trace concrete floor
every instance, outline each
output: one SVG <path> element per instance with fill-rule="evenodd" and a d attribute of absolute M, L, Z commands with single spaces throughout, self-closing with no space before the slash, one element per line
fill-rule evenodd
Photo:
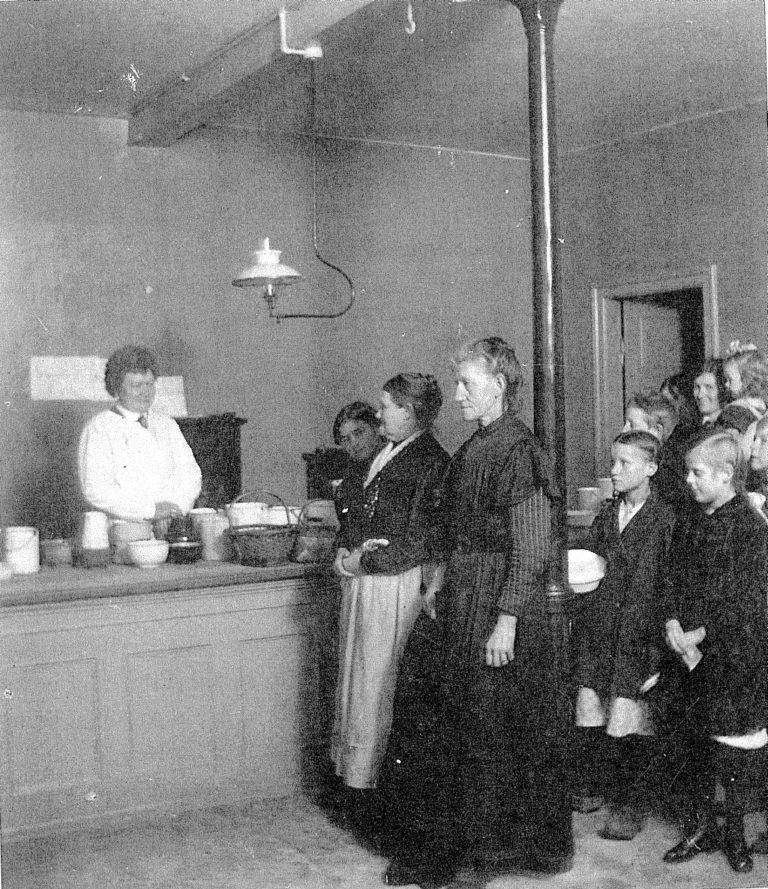
<path fill-rule="evenodd" d="M 120 830 L 63 834 L 43 839 L 4 842 L 2 849 L 2 888 L 7 889 L 364 889 L 380 887 L 386 861 L 360 844 L 352 835 L 330 821 L 325 812 L 307 798 L 291 798 L 240 807 L 157 817 Z M 545 877 L 520 874 L 478 876 L 470 871 L 460 873 L 455 889 L 578 889 L 724 889 L 728 887 L 768 887 L 768 858 L 756 856 L 754 872 L 745 876 L 734 875 L 721 853 L 702 855 L 685 865 L 665 866 L 660 855 L 678 839 L 674 826 L 652 819 L 633 842 L 610 842 L 597 837 L 603 814 L 575 815 L 576 852 L 573 870 L 566 874 Z M 747 821 L 748 841 L 764 826 L 763 816 L 750 815 Z"/>

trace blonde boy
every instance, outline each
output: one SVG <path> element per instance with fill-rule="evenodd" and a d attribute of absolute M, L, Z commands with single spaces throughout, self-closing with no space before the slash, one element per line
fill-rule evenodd
<path fill-rule="evenodd" d="M 741 471 L 739 445 L 729 433 L 710 430 L 692 440 L 686 453 L 687 483 L 698 509 L 688 510 L 680 516 L 674 530 L 671 551 L 674 557 L 664 591 L 663 614 L 666 643 L 680 664 L 684 742 L 692 762 L 691 785 L 688 790 L 689 813 L 682 841 L 668 851 L 663 859 L 669 863 L 685 862 L 700 853 L 722 849 L 732 869 L 743 874 L 751 870 L 754 862 L 744 840 L 743 803 L 750 771 L 758 771 L 768 739 L 767 725 L 768 693 L 765 665 L 768 661 L 768 617 L 766 606 L 768 587 L 768 527 L 739 492 Z M 712 805 L 716 780 L 725 790 L 725 826 L 720 832 Z"/>

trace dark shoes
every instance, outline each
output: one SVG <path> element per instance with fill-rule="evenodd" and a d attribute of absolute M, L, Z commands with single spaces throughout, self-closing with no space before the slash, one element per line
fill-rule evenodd
<path fill-rule="evenodd" d="M 627 805 L 610 807 L 605 823 L 599 834 L 603 839 L 625 841 L 632 840 L 641 831 L 643 824 L 642 814 L 635 807 Z"/>
<path fill-rule="evenodd" d="M 768 831 L 764 831 L 759 834 L 755 842 L 752 846 L 750 850 L 752 854 L 768 854 Z"/>
<path fill-rule="evenodd" d="M 385 885 L 394 886 L 417 885 L 422 889 L 441 889 L 451 883 L 455 875 L 454 871 L 437 868 L 415 867 L 392 862 L 385 872 L 382 878 Z"/>
<path fill-rule="evenodd" d="M 710 853 L 720 849 L 720 843 L 717 826 L 713 819 L 699 819 L 695 830 L 676 845 L 665 853 L 663 860 L 667 863 L 680 863 L 688 861 L 702 852 Z"/>
<path fill-rule="evenodd" d="M 711 853 L 721 848 L 731 868 L 738 873 L 750 873 L 753 868 L 753 859 L 745 840 L 742 819 L 737 819 L 733 822 L 727 822 L 721 836 L 713 819 L 703 819 L 698 822 L 696 830 L 667 852 L 664 856 L 664 861 L 668 863 L 680 863 L 688 861 L 702 852 Z"/>
<path fill-rule="evenodd" d="M 739 818 L 730 823 L 727 819 L 723 835 L 722 849 L 732 869 L 738 873 L 747 873 L 753 870 L 753 859 L 745 840 L 743 826 L 743 819 Z"/>

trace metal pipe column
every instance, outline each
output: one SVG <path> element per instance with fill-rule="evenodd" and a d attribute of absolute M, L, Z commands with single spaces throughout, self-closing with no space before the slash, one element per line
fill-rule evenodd
<path fill-rule="evenodd" d="M 561 714 L 565 717 L 569 710 L 569 617 L 565 605 L 573 597 L 567 584 L 567 558 L 565 440 L 562 324 L 562 294 L 559 233 L 553 49 L 555 24 L 562 0 L 510 0 L 520 11 L 528 43 L 529 116 L 532 222 L 533 282 L 534 431 L 553 461 L 558 485 L 562 495 L 552 512 L 552 567 L 547 591 L 552 627 L 556 644 L 557 674 L 561 681 Z"/>

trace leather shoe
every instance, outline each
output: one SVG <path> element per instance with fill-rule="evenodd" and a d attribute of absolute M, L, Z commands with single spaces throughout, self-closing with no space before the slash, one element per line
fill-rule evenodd
<path fill-rule="evenodd" d="M 675 846 L 666 852 L 663 859 L 666 863 L 679 863 L 686 862 L 702 852 L 710 853 L 720 849 L 720 843 L 715 826 L 708 820 L 699 823 L 697 830 L 692 834 L 686 837 Z"/>
<path fill-rule="evenodd" d="M 736 873 L 747 873 L 753 870 L 753 859 L 745 840 L 742 821 L 737 829 L 729 829 L 731 825 L 727 825 L 724 834 L 722 848 L 730 866 Z"/>

